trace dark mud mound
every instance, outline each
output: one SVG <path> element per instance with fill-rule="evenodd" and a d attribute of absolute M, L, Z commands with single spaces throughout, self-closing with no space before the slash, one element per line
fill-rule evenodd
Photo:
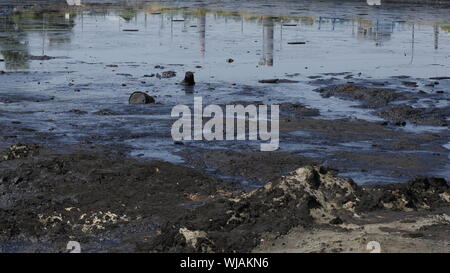
<path fill-rule="evenodd" d="M 116 233 L 111 240 L 118 240 L 119 244 L 129 236 L 136 235 L 134 231 L 135 226 L 144 223 L 143 234 L 135 240 L 141 241 L 155 232 L 154 227 L 147 223 L 155 223 L 183 215 L 189 207 L 194 207 L 227 192 L 227 183 L 208 177 L 193 169 L 157 161 L 143 163 L 131 160 L 90 153 L 75 153 L 66 155 L 47 155 L 43 158 L 30 156 L 25 159 L 15 159 L 0 162 L 0 243 L 17 240 L 22 241 L 33 241 L 40 240 L 41 244 L 50 243 L 65 243 L 72 238 L 84 243 L 103 240 L 102 233 Z"/>
<path fill-rule="evenodd" d="M 357 206 L 357 210 L 363 212 L 381 209 L 385 209 L 401 211 L 407 211 L 437 208 L 450 202 L 450 187 L 445 179 L 441 178 L 416 178 L 405 183 L 391 184 L 380 186 L 368 186 L 363 188 L 364 193 L 360 194 L 361 200 Z"/>
<path fill-rule="evenodd" d="M 303 167 L 270 183 L 265 186 L 239 198 L 216 202 L 200 208 L 181 218 L 170 222 L 162 230 L 162 234 L 158 236 L 149 244 L 143 244 L 137 249 L 141 251 L 196 252 L 248 252 L 258 245 L 263 234 L 269 233 L 275 236 L 287 233 L 291 228 L 301 226 L 305 228 L 319 226 L 339 225 L 351 220 L 355 213 L 362 213 L 378 209 L 399 210 L 404 211 L 422 209 L 429 209 L 433 207 L 446 205 L 450 202 L 449 195 L 450 189 L 446 181 L 442 179 L 419 179 L 411 181 L 406 184 L 399 184 L 369 188 L 358 187 L 352 180 L 337 177 L 334 172 L 322 167 Z"/>
<path fill-rule="evenodd" d="M 260 236 L 266 232 L 277 234 L 284 234 L 294 227 L 299 225 L 307 227 L 316 224 L 321 224 L 338 221 L 336 216 L 349 217 L 357 200 L 356 185 L 352 181 L 336 177 L 333 173 L 324 168 L 314 167 L 305 167 L 297 170 L 239 198 L 212 203 L 206 206 L 199 208 L 185 216 L 167 224 L 162 230 L 162 234 L 154 239 L 150 245 L 141 245 L 139 250 L 143 251 L 196 252 L 248 252 L 259 243 Z"/>
<path fill-rule="evenodd" d="M 408 121 L 420 125 L 443 126 L 448 126 L 446 119 L 450 115 L 450 107 L 444 108 L 432 108 L 428 109 L 424 108 L 415 108 L 409 105 L 403 104 L 392 106 L 377 112 L 382 117 L 397 123 L 399 122 Z"/>
<path fill-rule="evenodd" d="M 202 169 L 214 169 L 216 174 L 221 175 L 230 176 L 256 184 L 260 185 L 296 169 L 301 166 L 311 165 L 319 163 L 317 159 L 309 158 L 284 152 L 267 152 L 253 151 L 237 152 L 226 150 L 209 150 L 203 149 L 195 152 L 187 151 L 180 153 L 189 164 Z"/>
<path fill-rule="evenodd" d="M 387 105 L 390 102 L 404 98 L 403 94 L 396 93 L 393 89 L 379 88 L 375 88 L 359 86 L 355 85 L 345 84 L 343 85 L 333 85 L 322 88 L 315 89 L 314 91 L 321 93 L 322 96 L 326 98 L 333 96 L 345 99 L 356 100 L 363 102 L 363 107 L 371 108 L 375 108 Z"/>
<path fill-rule="evenodd" d="M 413 180 L 407 183 L 382 186 L 359 187 L 351 180 L 338 177 L 335 171 L 322 167 L 303 167 L 272 180 L 263 187 L 247 193 L 240 190 L 236 184 L 208 176 L 194 169 L 158 161 L 141 162 L 114 155 L 92 151 L 57 154 L 39 148 L 39 154 L 28 153 L 24 156 L 15 156 L 0 162 L 0 250 L 12 242 L 50 247 L 39 251 L 63 251 L 69 239 L 81 242 L 85 250 L 98 251 L 207 252 L 248 252 L 258 245 L 264 233 L 279 236 L 298 226 L 308 229 L 314 227 L 331 227 L 352 221 L 354 215 L 376 210 L 393 210 L 402 211 L 432 209 L 450 203 L 449 185 L 444 179 L 428 178 Z M 31 249 L 16 248 L 16 251 L 26 251 Z"/>

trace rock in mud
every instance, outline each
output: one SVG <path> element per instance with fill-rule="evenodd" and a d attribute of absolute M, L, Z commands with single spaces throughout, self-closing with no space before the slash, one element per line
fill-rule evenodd
<path fill-rule="evenodd" d="M 184 80 L 180 83 L 181 85 L 190 86 L 194 86 L 195 84 L 194 73 L 189 71 L 185 73 L 185 75 Z"/>
<path fill-rule="evenodd" d="M 403 104 L 398 105 L 392 106 L 377 112 L 380 116 L 386 119 L 393 121 L 397 123 L 401 123 L 406 120 L 419 125 L 442 126 L 447 126 L 446 118 L 450 115 L 450 108 L 416 108 L 409 105 Z"/>
<path fill-rule="evenodd" d="M 363 102 L 363 106 L 369 108 L 375 108 L 386 105 L 391 102 L 397 100 L 404 98 L 403 94 L 396 93 L 393 89 L 377 88 L 373 88 L 354 85 L 348 84 L 342 85 L 334 85 L 322 88 L 315 89 L 314 91 L 321 93 L 322 96 L 326 98 L 333 96 L 345 99 L 358 100 Z"/>
<path fill-rule="evenodd" d="M 155 99 L 151 96 L 143 92 L 138 91 L 133 93 L 132 93 L 129 98 L 129 104 L 148 104 L 155 103 Z"/>

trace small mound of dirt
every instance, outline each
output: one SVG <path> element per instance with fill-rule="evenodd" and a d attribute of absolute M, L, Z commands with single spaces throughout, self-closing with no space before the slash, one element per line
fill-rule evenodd
<path fill-rule="evenodd" d="M 162 229 L 162 233 L 146 245 L 142 244 L 137 248 L 141 251 L 188 252 L 247 252 L 254 248 L 260 241 L 262 235 L 269 233 L 274 236 L 285 234 L 294 227 L 310 228 L 320 225 L 340 225 L 351 220 L 356 212 L 360 213 L 378 209 L 399 210 L 404 211 L 425 209 L 449 203 L 449 186 L 444 179 L 430 178 L 412 180 L 405 184 L 398 184 L 366 188 L 357 186 L 352 180 L 337 177 L 334 171 L 321 167 L 308 166 L 297 170 L 268 183 L 263 187 L 237 198 L 211 203 L 165 225 Z"/>
<path fill-rule="evenodd" d="M 416 178 L 405 183 L 389 184 L 380 186 L 378 185 L 364 187 L 364 192 L 360 194 L 361 200 L 357 205 L 357 211 L 366 212 L 381 209 L 385 209 L 401 211 L 411 211 L 415 210 L 436 208 L 442 205 L 450 202 L 450 187 L 445 179 L 441 178 Z"/>
<path fill-rule="evenodd" d="M 333 85 L 322 88 L 315 89 L 314 91 L 321 93 L 322 96 L 326 98 L 333 96 L 345 99 L 358 100 L 363 102 L 363 107 L 372 108 L 376 108 L 387 105 L 390 102 L 404 98 L 404 96 L 398 93 L 391 89 L 381 88 L 373 88 L 354 85 L 348 84 L 342 85 Z"/>
<path fill-rule="evenodd" d="M 22 158 L 20 160 L 0 162 L 0 242 L 29 238 L 38 238 L 44 243 L 67 242 L 71 237 L 86 242 L 101 242 L 103 234 L 115 234 L 112 238 L 124 244 L 127 237 L 138 237 L 137 241 L 143 241 L 143 236 L 132 232 L 135 226 L 143 225 L 146 237 L 157 231 L 147 223 L 157 223 L 159 218 L 165 220 L 184 215 L 188 209 L 222 195 L 231 194 L 233 187 L 228 183 L 206 176 L 197 170 L 164 162 L 152 161 L 144 163 L 120 157 L 83 152 L 68 154 L 53 154 L 24 158 L 25 154 L 23 146 L 14 145 L 14 156 Z"/>
<path fill-rule="evenodd" d="M 384 118 L 392 121 L 397 122 L 409 121 L 419 125 L 443 126 L 447 126 L 446 117 L 450 116 L 450 109 L 440 108 L 433 108 L 429 109 L 423 108 L 415 108 L 409 105 L 403 104 L 392 106 L 377 112 L 380 116 Z"/>

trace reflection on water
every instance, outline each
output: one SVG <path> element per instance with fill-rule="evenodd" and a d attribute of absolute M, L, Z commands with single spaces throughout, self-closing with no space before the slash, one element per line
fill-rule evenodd
<path fill-rule="evenodd" d="M 381 4 L 381 0 L 367 0 L 367 4 L 370 6 L 380 6 Z"/>
<path fill-rule="evenodd" d="M 273 66 L 274 52 L 274 19 L 271 17 L 265 17 L 262 19 L 263 31 L 263 38 L 262 36 L 263 43 L 262 56 L 261 60 L 259 64 L 262 65 L 269 66 Z"/>
<path fill-rule="evenodd" d="M 319 3 L 304 1 L 303 5 L 288 0 L 286 5 L 295 7 L 285 14 L 271 15 L 274 11 L 282 10 L 282 6 L 260 4 L 256 10 L 248 3 L 229 7 L 208 5 L 208 1 L 193 4 L 188 2 L 181 8 L 180 4 L 162 3 L 148 3 L 140 1 L 119 1 L 119 4 L 100 4 L 94 1 L 67 0 L 66 3 L 52 4 L 51 7 L 43 5 L 1 5 L 0 22 L 0 51 L 5 63 L 5 69 L 14 70 L 29 69 L 31 52 L 35 55 L 44 56 L 47 51 L 69 45 L 72 41 L 73 31 L 84 31 L 85 19 L 90 20 L 89 24 L 95 24 L 100 36 L 114 22 L 118 22 L 117 31 L 127 28 L 138 31 L 141 25 L 145 26 L 146 31 L 153 35 L 152 29 L 158 29 L 158 37 L 165 37 L 165 29 L 170 28 L 170 37 L 172 42 L 183 42 L 184 37 L 176 32 L 181 28 L 182 33 L 189 33 L 195 29 L 198 34 L 198 50 L 200 57 L 210 57 L 218 54 L 221 50 L 215 41 L 227 37 L 231 40 L 257 39 L 261 41 L 257 64 L 263 67 L 273 67 L 276 60 L 278 65 L 285 65 L 290 61 L 286 55 L 298 49 L 282 46 L 287 42 L 304 42 L 311 40 L 315 43 L 322 41 L 322 46 L 328 43 L 336 49 L 336 42 L 343 39 L 357 50 L 349 52 L 356 54 L 371 45 L 353 43 L 347 39 L 353 37 L 361 41 L 373 41 L 374 47 L 384 47 L 388 41 L 390 47 L 401 47 L 405 44 L 410 44 L 410 48 L 405 53 L 413 64 L 416 47 L 417 34 L 422 44 L 431 38 L 433 49 L 438 51 L 443 34 L 448 32 L 448 13 L 437 8 L 430 11 L 412 9 L 407 12 L 393 11 L 389 8 L 384 9 L 379 0 L 367 0 L 367 6 L 360 4 L 342 8 L 329 2 Z M 232 29 L 236 21 L 240 23 L 240 34 Z M 310 46 L 296 46 L 300 49 L 313 50 Z M 417 20 L 410 16 L 414 13 L 423 12 L 417 15 Z M 328 16 L 339 12 L 342 16 Z M 441 33 L 440 29 L 447 30 Z"/>
<path fill-rule="evenodd" d="M 50 11 L 45 9 L 19 9 L 15 12 L 11 7 L 11 13 L 7 15 L 0 17 L 0 52 L 4 59 L 6 69 L 12 70 L 23 69 L 28 69 L 30 60 L 34 56 L 30 53 L 29 38 L 35 34 L 39 35 L 41 43 L 40 47 L 41 49 L 40 56 L 44 57 L 46 48 L 50 49 L 67 44 L 71 43 L 71 31 L 75 24 L 74 21 L 76 14 L 72 14 L 72 18 L 67 17 L 65 12 L 61 10 L 54 10 Z"/>
<path fill-rule="evenodd" d="M 206 47 L 206 13 L 203 9 L 198 17 L 199 38 L 200 44 L 200 50 L 201 56 L 204 56 L 205 55 Z"/>
<path fill-rule="evenodd" d="M 389 21 L 382 21 L 376 20 L 375 22 L 366 20 L 359 20 L 358 23 L 357 33 L 357 37 L 361 39 L 365 39 L 374 40 L 376 46 L 382 46 L 384 42 L 390 40 L 391 36 L 394 32 L 395 22 Z"/>

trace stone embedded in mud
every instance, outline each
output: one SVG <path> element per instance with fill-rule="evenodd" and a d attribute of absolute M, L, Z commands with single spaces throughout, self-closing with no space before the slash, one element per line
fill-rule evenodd
<path fill-rule="evenodd" d="M 183 81 L 180 83 L 181 85 L 190 86 L 194 86 L 195 84 L 194 73 L 189 71 L 185 73 L 185 77 Z"/>
<path fill-rule="evenodd" d="M 133 93 L 132 93 L 129 98 L 129 104 L 148 104 L 155 103 L 155 99 L 151 96 L 143 92 L 137 91 Z"/>

